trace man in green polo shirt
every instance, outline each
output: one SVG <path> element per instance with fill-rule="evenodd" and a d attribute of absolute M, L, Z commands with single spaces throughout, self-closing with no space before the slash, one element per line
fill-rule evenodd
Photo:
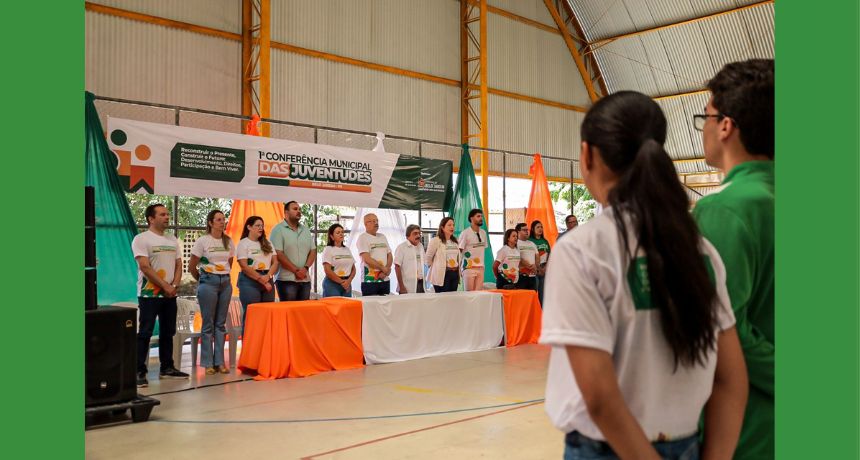
<path fill-rule="evenodd" d="M 755 59 L 727 64 L 707 85 L 711 95 L 703 114 L 694 115 L 694 127 L 702 133 L 705 158 L 708 164 L 725 172 L 726 176 L 718 191 L 699 200 L 693 212 L 703 234 L 718 250 L 726 268 L 727 285 L 749 375 L 749 397 L 735 459 L 774 459 L 774 199 L 774 60 Z"/>
<path fill-rule="evenodd" d="M 270 240 L 275 251 L 280 267 L 276 281 L 276 285 L 279 301 L 309 300 L 311 288 L 309 269 L 315 262 L 317 253 L 315 245 L 315 240 L 309 229 L 300 223 L 301 212 L 299 204 L 294 201 L 289 201 L 284 205 L 285 219 L 274 227 L 271 233 Z"/>

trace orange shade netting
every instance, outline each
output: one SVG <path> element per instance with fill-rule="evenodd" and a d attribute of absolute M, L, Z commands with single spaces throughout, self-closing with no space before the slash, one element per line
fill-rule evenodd
<path fill-rule="evenodd" d="M 272 228 L 284 219 L 283 203 L 276 202 L 241 200 L 234 200 L 225 232 L 232 240 L 235 246 L 240 241 L 245 222 L 250 216 L 258 216 L 263 219 L 267 239 L 271 233 Z M 238 297 L 237 279 L 241 270 L 237 260 L 231 268 L 231 279 L 233 286 L 234 297 Z M 259 136 L 259 117 L 255 114 L 246 127 L 246 134 Z"/>
<path fill-rule="evenodd" d="M 558 236 L 558 229 L 556 224 L 552 201 L 540 154 L 534 154 L 534 162 L 530 169 L 530 174 L 532 177 L 532 185 L 530 197 L 526 215 L 525 223 L 530 226 L 534 220 L 539 220 L 543 225 L 544 233 L 544 237 L 549 243 L 553 247 Z"/>

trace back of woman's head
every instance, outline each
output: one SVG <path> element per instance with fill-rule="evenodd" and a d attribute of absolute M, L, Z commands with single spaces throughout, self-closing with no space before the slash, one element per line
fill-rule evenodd
<path fill-rule="evenodd" d="M 652 304 L 660 310 L 662 330 L 674 354 L 676 365 L 704 365 L 709 351 L 715 349 L 716 331 L 716 290 L 701 252 L 698 228 L 688 210 L 689 203 L 671 159 L 663 148 L 666 137 L 666 118 L 658 105 L 646 95 L 630 91 L 622 91 L 606 97 L 595 103 L 586 115 L 581 128 L 581 140 L 591 146 L 617 177 L 617 182 L 608 195 L 608 203 L 615 210 L 613 214 L 620 231 L 623 249 L 629 252 L 628 230 L 635 235 L 639 248 L 628 254 L 632 268 L 639 249 L 645 252 Z M 628 229 L 625 216 L 629 217 L 632 229 Z"/>

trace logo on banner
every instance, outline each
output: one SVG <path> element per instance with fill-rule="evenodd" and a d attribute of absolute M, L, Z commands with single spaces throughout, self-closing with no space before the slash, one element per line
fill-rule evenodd
<path fill-rule="evenodd" d="M 117 172 L 121 183 L 125 190 L 133 193 L 143 190 L 143 192 L 153 194 L 155 187 L 155 167 L 133 164 L 137 160 L 141 162 L 145 162 L 151 158 L 151 150 L 149 146 L 144 144 L 137 145 L 132 149 L 127 148 L 128 136 L 123 130 L 117 129 L 110 133 L 110 140 L 117 148 L 112 151 L 117 155 L 118 161 Z"/>
<path fill-rule="evenodd" d="M 301 154 L 289 154 L 273 152 L 258 151 L 258 183 L 262 185 L 274 185 L 329 190 L 348 191 L 364 193 L 371 193 L 372 169 L 369 163 L 354 161 L 325 158 Z"/>

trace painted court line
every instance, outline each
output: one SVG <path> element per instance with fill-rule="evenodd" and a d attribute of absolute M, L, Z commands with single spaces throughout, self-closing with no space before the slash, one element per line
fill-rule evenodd
<path fill-rule="evenodd" d="M 318 457 L 348 450 L 396 438 L 447 426 L 477 419 L 528 407 L 543 403 L 542 400 L 506 409 L 453 421 L 409 431 L 375 439 L 325 452 L 320 453 L 305 457 L 302 457 L 302 460 L 312 460 Z"/>

